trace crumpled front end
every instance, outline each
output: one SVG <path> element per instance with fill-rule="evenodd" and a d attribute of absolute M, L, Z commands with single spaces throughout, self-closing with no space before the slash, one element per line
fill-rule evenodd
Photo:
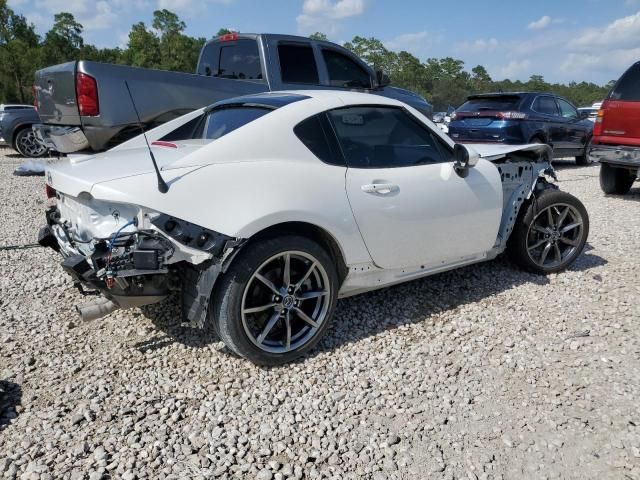
<path fill-rule="evenodd" d="M 63 255 L 62 267 L 74 280 L 80 291 L 86 293 L 86 289 L 102 294 L 118 308 L 130 308 L 159 302 L 175 291 L 183 291 L 185 319 L 202 323 L 208 304 L 209 289 L 204 299 L 193 294 L 194 285 L 184 285 L 184 278 L 188 277 L 190 282 L 196 282 L 212 269 L 219 273 L 223 258 L 239 244 L 234 239 L 168 215 L 135 205 L 96 200 L 86 192 L 76 197 L 62 194 L 47 186 L 50 205 L 47 211 L 47 225 L 40 230 L 38 242 L 59 252 Z"/>

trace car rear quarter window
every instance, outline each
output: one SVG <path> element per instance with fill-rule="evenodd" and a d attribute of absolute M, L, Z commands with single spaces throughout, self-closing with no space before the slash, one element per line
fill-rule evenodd
<path fill-rule="evenodd" d="M 210 111 L 204 121 L 204 129 L 203 138 L 214 140 L 219 138 L 263 116 L 272 111 L 273 109 L 257 107 L 228 107 Z"/>
<path fill-rule="evenodd" d="M 463 105 L 456 110 L 462 112 L 491 111 L 516 111 L 519 109 L 522 98 L 518 96 L 493 96 L 489 97 L 483 97 L 468 99 Z"/>
<path fill-rule="evenodd" d="M 355 168 L 392 168 L 413 166 L 436 163 L 446 161 L 434 135 L 429 130 L 401 108 L 364 106 L 338 109 L 328 112 L 332 122 L 348 167 Z"/>
<path fill-rule="evenodd" d="M 323 49 L 322 53 L 328 72 L 330 85 L 339 87 L 360 88 L 371 88 L 371 79 L 369 73 L 365 70 L 352 59 L 342 53 L 329 49 Z"/>
<path fill-rule="evenodd" d="M 222 78 L 255 80 L 259 80 L 263 79 L 259 52 L 256 40 L 246 39 L 241 39 L 231 44 L 221 46 L 217 71 L 214 76 Z"/>
<path fill-rule="evenodd" d="M 558 116 L 559 114 L 558 107 L 554 98 L 550 96 L 538 96 L 535 100 L 533 104 L 532 109 L 537 112 L 542 114 L 554 116 Z"/>
<path fill-rule="evenodd" d="M 610 93 L 608 98 L 612 100 L 631 101 L 640 101 L 640 61 L 630 67 L 622 76 L 615 85 Z"/>
<path fill-rule="evenodd" d="M 310 44 L 279 44 L 278 51 L 281 74 L 282 83 L 319 84 L 319 79 L 318 72 L 313 50 Z"/>
<path fill-rule="evenodd" d="M 303 144 L 318 158 L 322 161 L 328 164 L 340 166 L 344 166 L 345 163 L 325 113 L 311 116 L 294 127 L 294 132 Z"/>

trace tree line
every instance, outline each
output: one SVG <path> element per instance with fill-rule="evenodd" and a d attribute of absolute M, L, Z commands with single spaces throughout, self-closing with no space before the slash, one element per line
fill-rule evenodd
<path fill-rule="evenodd" d="M 69 61 L 81 59 L 135 66 L 194 73 L 200 51 L 206 40 L 202 37 L 195 38 L 184 34 L 186 25 L 176 14 L 166 9 L 154 11 L 151 26 L 141 22 L 132 25 L 125 48 L 99 48 L 84 41 L 83 27 L 70 12 L 55 13 L 53 27 L 43 36 L 37 35 L 34 25 L 29 23 L 24 16 L 9 8 L 6 0 L 0 0 L 0 103 L 31 103 L 34 74 L 37 69 Z M 429 58 L 423 62 L 411 53 L 404 51 L 397 52 L 390 50 L 379 39 L 356 36 L 343 46 L 355 53 L 376 69 L 383 69 L 390 77 L 393 85 L 416 92 L 433 104 L 435 111 L 443 111 L 460 105 L 469 94 L 496 91 L 526 91 L 531 90 L 552 91 L 567 98 L 578 106 L 590 105 L 604 97 L 613 84 L 600 85 L 591 82 L 549 83 L 541 75 L 532 75 L 528 81 L 493 80 L 483 65 L 477 65 L 468 72 L 462 60 L 451 58 Z M 327 40 L 326 35 L 317 31 L 310 37 Z M 221 28 L 217 34 L 229 33 L 228 29 Z"/>

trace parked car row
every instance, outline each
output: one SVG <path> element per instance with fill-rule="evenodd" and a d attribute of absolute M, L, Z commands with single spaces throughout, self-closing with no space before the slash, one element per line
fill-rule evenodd
<path fill-rule="evenodd" d="M 546 145 L 457 145 L 418 109 L 396 99 L 366 93 L 309 90 L 256 94 L 224 100 L 159 126 L 114 148 L 81 161 L 65 158 L 47 167 L 47 225 L 39 232 L 39 242 L 63 254 L 62 266 L 77 283 L 100 293 L 102 299 L 80 308 L 81 319 L 95 319 L 114 310 L 156 303 L 178 290 L 181 295 L 184 321 L 212 326 L 229 349 L 258 364 L 273 365 L 290 361 L 311 350 L 329 327 L 337 299 L 490 259 L 505 251 L 522 267 L 541 274 L 561 271 L 571 265 L 582 252 L 589 233 L 589 218 L 583 203 L 546 180 L 551 168 L 551 149 Z"/>

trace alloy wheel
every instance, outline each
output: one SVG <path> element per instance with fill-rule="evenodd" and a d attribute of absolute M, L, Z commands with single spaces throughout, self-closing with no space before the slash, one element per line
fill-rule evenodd
<path fill-rule="evenodd" d="M 581 243 L 584 230 L 582 217 L 576 208 L 567 204 L 554 204 L 538 212 L 529 229 L 526 246 L 528 255 L 535 264 L 544 268 L 554 268 L 572 259 Z"/>
<path fill-rule="evenodd" d="M 241 318 L 244 330 L 251 342 L 259 348 L 267 352 L 281 354 L 298 349 L 309 342 L 316 334 L 327 319 L 331 302 L 331 295 L 329 278 L 322 264 L 310 254 L 300 251 L 286 251 L 273 256 L 261 264 L 248 281 L 243 294 Z"/>
<path fill-rule="evenodd" d="M 39 157 L 43 155 L 46 151 L 46 147 L 37 141 L 35 134 L 32 130 L 25 130 L 20 133 L 17 141 L 17 145 L 18 149 L 24 156 L 31 157 Z"/>

